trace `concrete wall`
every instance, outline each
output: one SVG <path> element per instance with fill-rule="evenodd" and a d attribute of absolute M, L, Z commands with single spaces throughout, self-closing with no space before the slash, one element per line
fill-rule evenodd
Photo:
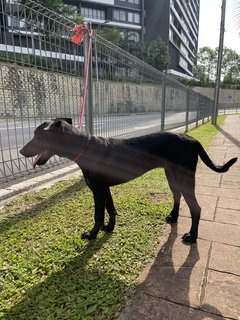
<path fill-rule="evenodd" d="M 83 83 L 82 79 L 64 74 L 48 72 L 40 70 L 5 64 L 0 64 L 0 117 L 46 117 L 79 114 L 82 105 Z M 158 112 L 161 108 L 161 98 L 162 90 L 160 85 L 149 84 L 134 84 L 123 82 L 101 81 L 93 81 L 93 101 L 94 113 L 98 114 L 111 113 Z"/>
<path fill-rule="evenodd" d="M 81 109 L 83 90 L 83 79 L 65 74 L 48 72 L 32 68 L 26 68 L 16 65 L 0 64 L 0 118 L 42 117 L 65 116 L 78 115 Z M 162 88 L 161 83 L 144 83 L 140 84 L 127 82 L 127 78 L 125 82 L 118 82 L 101 80 L 99 81 L 93 81 L 93 113 L 98 114 L 160 112 L 162 105 Z M 181 112 L 186 110 L 186 89 L 181 85 L 176 84 L 175 82 L 167 81 L 166 90 L 166 111 Z M 196 109 L 197 107 L 197 97 L 196 100 Z"/>
<path fill-rule="evenodd" d="M 220 89 L 219 98 L 219 102 L 222 103 L 240 103 L 240 90 L 226 89 Z M 197 92 L 199 92 L 208 97 L 212 99 L 214 99 L 214 88 L 195 87 L 192 89 Z"/>
<path fill-rule="evenodd" d="M 69 112 L 79 107 L 81 100 L 83 83 L 79 79 L 62 74 L 41 71 L 33 68 L 24 68 L 17 66 L 4 64 L 0 64 L 0 117 L 34 117 L 65 114 L 66 111 Z"/>

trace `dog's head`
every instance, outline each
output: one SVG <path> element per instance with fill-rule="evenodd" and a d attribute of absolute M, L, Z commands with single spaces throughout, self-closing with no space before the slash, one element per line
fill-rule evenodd
<path fill-rule="evenodd" d="M 58 118 L 52 121 L 47 121 L 38 126 L 34 132 L 34 136 L 32 140 L 27 143 L 20 151 L 21 154 L 26 157 L 36 157 L 33 163 L 34 169 L 38 165 L 42 165 L 46 163 L 53 155 L 57 155 L 61 156 L 61 148 L 59 148 L 60 143 L 61 139 L 61 134 L 74 128 L 72 125 L 72 118 Z"/>

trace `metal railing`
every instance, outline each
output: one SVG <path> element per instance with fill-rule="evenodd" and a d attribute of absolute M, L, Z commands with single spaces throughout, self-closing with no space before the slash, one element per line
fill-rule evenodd
<path fill-rule="evenodd" d="M 0 142 L 0 183 L 33 172 L 31 160 L 22 157 L 19 152 L 22 146 L 32 138 L 34 129 L 44 120 L 59 117 L 71 117 L 76 126 L 79 122 L 79 116 L 82 103 L 84 80 L 84 62 L 86 58 L 84 45 L 76 45 L 71 40 L 74 22 L 47 9 L 31 0 L 24 0 L 24 2 L 0 0 Z M 109 42 L 94 34 L 92 45 L 92 63 L 85 119 L 82 128 L 100 136 L 129 137 L 183 126 L 187 129 L 189 124 L 195 123 L 212 115 L 213 100 L 193 91 L 167 75 L 157 70 Z M 67 160 L 54 157 L 44 166 L 34 170 L 39 171 L 63 162 Z"/>

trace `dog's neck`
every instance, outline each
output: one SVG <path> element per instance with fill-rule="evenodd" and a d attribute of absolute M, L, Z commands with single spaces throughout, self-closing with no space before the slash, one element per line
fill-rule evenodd
<path fill-rule="evenodd" d="M 81 148 L 81 149 L 77 155 L 73 160 L 74 162 L 78 163 L 81 159 L 83 156 L 89 145 L 91 140 L 89 139 L 87 140 L 86 140 L 82 147 Z"/>
<path fill-rule="evenodd" d="M 64 157 L 78 164 L 80 164 L 80 160 L 81 160 L 91 141 L 91 135 L 87 133 L 78 131 L 76 130 L 75 132 L 71 131 L 64 131 L 62 137 L 61 135 L 57 141 L 55 141 L 54 147 L 54 151 L 52 148 L 53 153 L 59 156 L 60 157 Z"/>

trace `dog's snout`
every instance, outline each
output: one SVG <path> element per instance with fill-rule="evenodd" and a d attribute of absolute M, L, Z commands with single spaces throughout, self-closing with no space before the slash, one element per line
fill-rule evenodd
<path fill-rule="evenodd" d="M 22 147 L 23 148 L 19 150 L 20 154 L 26 157 L 31 157 L 35 156 L 41 151 L 38 145 L 34 139 L 31 140 L 31 141 L 26 144 L 26 145 Z"/>

